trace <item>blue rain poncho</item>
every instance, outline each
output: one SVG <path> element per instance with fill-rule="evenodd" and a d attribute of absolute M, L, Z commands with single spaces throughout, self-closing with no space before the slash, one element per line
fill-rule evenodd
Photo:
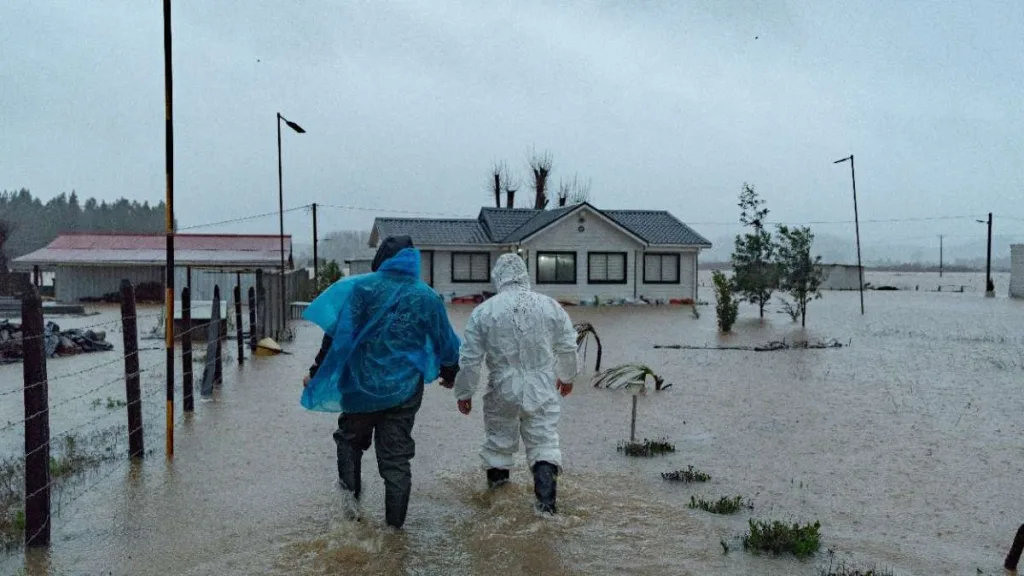
<path fill-rule="evenodd" d="M 363 413 L 384 410 L 401 404 L 412 396 L 421 382 L 430 383 L 438 378 L 441 366 L 458 365 L 460 341 L 450 325 L 442 299 L 419 278 L 421 267 L 419 250 L 407 247 L 384 262 L 376 272 L 347 278 L 335 283 L 310 304 L 303 317 L 319 326 L 333 338 L 329 352 L 303 391 L 301 402 L 305 409 L 328 412 Z"/>

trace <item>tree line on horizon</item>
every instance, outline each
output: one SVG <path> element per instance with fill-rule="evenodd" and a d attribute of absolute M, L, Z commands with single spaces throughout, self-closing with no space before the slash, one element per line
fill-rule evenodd
<path fill-rule="evenodd" d="M 16 191 L 0 191 L 0 272 L 6 272 L 8 261 L 46 246 L 61 233 L 83 232 L 160 233 L 165 231 L 165 206 L 163 202 L 154 205 L 122 198 L 110 203 L 90 197 L 82 203 L 74 190 L 69 194 L 63 193 L 45 202 L 35 196 L 27 189 L 23 188 Z"/>

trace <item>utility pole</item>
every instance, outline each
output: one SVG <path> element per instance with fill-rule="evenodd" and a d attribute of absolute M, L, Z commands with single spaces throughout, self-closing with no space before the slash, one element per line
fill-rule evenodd
<path fill-rule="evenodd" d="M 851 165 L 851 176 L 855 217 L 855 225 L 857 250 L 858 268 L 860 289 L 860 301 L 862 316 L 865 312 L 864 305 L 864 288 L 863 269 L 861 257 L 861 250 L 859 230 L 859 218 L 857 204 L 855 177 L 854 157 L 851 153 L 851 156 L 835 161 L 834 164 L 838 164 L 844 162 L 849 161 Z"/>
<path fill-rule="evenodd" d="M 987 226 L 988 230 L 987 245 L 986 276 L 986 296 L 994 295 L 994 286 L 991 279 L 991 265 L 993 216 L 990 211 L 988 214 Z"/>
<path fill-rule="evenodd" d="M 165 77 L 165 159 L 166 181 L 166 199 L 165 203 L 166 223 L 165 303 L 166 311 L 165 321 L 166 373 L 166 423 L 165 446 L 167 458 L 173 456 L 174 448 L 174 386 L 175 382 L 174 369 L 175 356 L 174 345 L 174 281 L 175 277 L 173 187 L 174 181 L 173 164 L 173 106 L 171 0 L 163 0 L 164 73 Z"/>
<path fill-rule="evenodd" d="M 314 270 L 314 284 L 319 281 L 318 241 L 317 226 L 318 226 L 317 217 L 317 203 L 312 203 L 313 233 L 313 248 Z"/>
<path fill-rule="evenodd" d="M 939 276 L 942 277 L 943 275 L 943 235 L 939 235 L 940 243 L 940 248 L 939 271 Z"/>

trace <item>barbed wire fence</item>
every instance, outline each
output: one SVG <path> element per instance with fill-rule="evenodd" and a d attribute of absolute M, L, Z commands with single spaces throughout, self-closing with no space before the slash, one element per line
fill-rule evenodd
<path fill-rule="evenodd" d="M 22 543 L 33 547 L 49 545 L 53 518 L 71 519 L 76 511 L 64 512 L 85 496 L 103 488 L 108 479 L 155 452 L 144 448 L 146 440 L 161 439 L 168 431 L 161 415 L 169 398 L 181 399 L 184 407 L 173 420 L 172 429 L 180 427 L 194 412 L 194 378 L 200 373 L 200 396 L 210 397 L 223 381 L 223 362 L 233 357 L 226 344 L 233 336 L 237 341 L 237 362 L 244 364 L 246 343 L 254 351 L 258 330 L 255 290 L 249 289 L 248 339 L 242 310 L 246 307 L 240 285 L 235 287 L 231 298 L 235 314 L 222 314 L 219 286 L 215 286 L 209 314 L 192 320 L 189 288 L 182 289 L 183 308 L 180 327 L 175 326 L 175 338 L 184 341 L 179 359 L 183 370 L 177 371 L 169 394 L 166 385 L 166 358 L 161 354 L 143 355 L 148 351 L 164 350 L 164 346 L 140 347 L 139 320 L 157 320 L 150 333 L 154 338 L 169 320 L 161 313 L 136 314 L 133 288 L 127 280 L 122 283 L 120 318 L 93 323 L 76 330 L 103 330 L 109 334 L 122 333 L 124 344 L 122 354 L 49 377 L 46 340 L 60 335 L 47 334 L 43 326 L 42 303 L 36 291 L 26 295 L 22 305 L 22 348 L 24 352 L 24 383 L 11 389 L 0 389 L 0 401 L 12 403 L 19 392 L 25 400 L 24 417 L 0 426 L 7 439 L 13 440 L 19 430 L 26 446 L 22 454 L 0 459 L 0 549 L 9 549 Z M 204 342 L 207 351 L 197 353 L 191 347 L 193 338 Z M 123 373 L 111 377 L 118 364 L 124 366 Z"/>

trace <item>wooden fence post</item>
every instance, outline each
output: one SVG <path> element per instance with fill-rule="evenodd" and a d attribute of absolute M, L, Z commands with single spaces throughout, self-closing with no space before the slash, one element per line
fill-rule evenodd
<path fill-rule="evenodd" d="M 128 279 L 123 279 L 121 285 L 121 310 L 124 353 L 126 395 L 128 418 L 129 452 L 130 458 L 142 458 L 144 454 L 144 443 L 141 398 L 135 293 L 134 288 Z"/>
<path fill-rule="evenodd" d="M 244 348 L 243 325 L 241 293 L 240 281 L 236 285 L 234 290 L 235 317 L 238 360 L 240 366 L 244 366 Z"/>
<path fill-rule="evenodd" d="M 222 319 L 220 314 L 221 306 L 221 295 L 219 286 L 214 285 L 214 302 L 215 310 L 211 310 L 211 322 L 216 325 L 215 371 L 214 374 L 214 381 L 215 385 L 222 385 L 222 345 L 223 337 L 226 336 L 226 331 L 222 330 Z M 226 322 L 226 316 L 223 320 Z"/>
<path fill-rule="evenodd" d="M 1016 571 L 1021 556 L 1024 549 L 1024 523 L 1019 528 L 1016 534 L 1010 550 L 1004 562 L 1004 568 L 1011 571 Z"/>
<path fill-rule="evenodd" d="M 193 354 L 192 343 L 192 326 L 191 309 L 190 288 L 184 287 L 181 294 L 182 302 L 182 317 L 184 329 L 182 333 L 183 388 L 183 410 L 187 413 L 194 412 Z"/>
<path fill-rule="evenodd" d="M 254 352 L 257 346 L 256 309 L 256 292 L 255 287 L 250 287 L 248 293 L 249 330 L 250 349 Z"/>
<path fill-rule="evenodd" d="M 48 404 L 48 392 L 42 302 L 37 289 L 31 288 L 22 299 L 22 330 L 24 363 L 23 367 L 25 420 L 24 425 L 25 471 L 25 544 L 29 547 L 44 547 L 50 545 L 50 438 Z"/>

